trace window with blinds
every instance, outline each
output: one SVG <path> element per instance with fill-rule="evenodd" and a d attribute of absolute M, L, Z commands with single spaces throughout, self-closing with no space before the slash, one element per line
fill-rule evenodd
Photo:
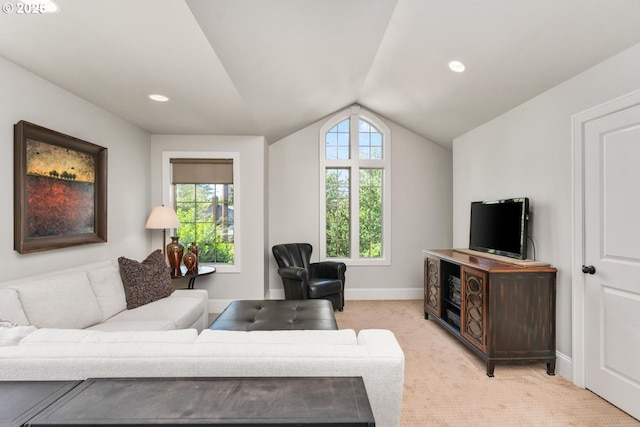
<path fill-rule="evenodd" d="M 172 182 L 171 183 L 174 194 L 175 208 L 181 225 L 177 232 L 181 242 L 186 246 L 191 243 L 196 243 L 199 249 L 199 262 L 206 262 L 228 264 L 234 264 L 234 212 L 233 159 L 170 158 Z"/>

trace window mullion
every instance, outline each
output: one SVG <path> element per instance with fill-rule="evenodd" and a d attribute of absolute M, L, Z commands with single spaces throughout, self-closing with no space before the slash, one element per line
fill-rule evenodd
<path fill-rule="evenodd" d="M 350 162 L 351 166 L 350 171 L 351 178 L 350 185 L 350 239 L 351 259 L 357 259 L 360 257 L 359 218 L 360 207 L 359 198 L 359 183 L 360 179 L 359 166 L 359 109 L 357 112 L 353 111 L 350 117 Z"/>
<path fill-rule="evenodd" d="M 351 179 L 350 184 L 350 242 L 351 258 L 354 259 L 359 258 L 359 245 L 360 241 L 359 236 L 359 212 L 360 208 L 359 197 L 359 171 L 357 167 L 352 167 L 350 170 Z"/>

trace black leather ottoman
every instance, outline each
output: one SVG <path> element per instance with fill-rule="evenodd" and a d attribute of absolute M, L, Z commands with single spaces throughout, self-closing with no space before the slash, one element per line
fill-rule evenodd
<path fill-rule="evenodd" d="M 213 322 L 208 329 L 221 330 L 251 331 L 258 330 L 337 330 L 338 326 L 335 318 L 332 304 L 329 300 L 319 299 L 309 299 L 305 300 L 240 300 L 232 302 Z"/>

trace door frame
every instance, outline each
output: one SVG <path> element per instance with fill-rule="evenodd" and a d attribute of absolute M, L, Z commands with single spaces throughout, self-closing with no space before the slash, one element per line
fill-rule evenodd
<path fill-rule="evenodd" d="M 572 270 L 571 268 L 572 286 L 572 383 L 584 389 L 586 385 L 585 337 L 585 274 L 580 270 L 585 261 L 584 234 L 584 149 L 585 137 L 584 130 L 586 123 L 599 118 L 640 104 L 640 89 L 579 113 L 572 115 L 572 137 L 573 201 L 572 205 L 573 229 Z"/>

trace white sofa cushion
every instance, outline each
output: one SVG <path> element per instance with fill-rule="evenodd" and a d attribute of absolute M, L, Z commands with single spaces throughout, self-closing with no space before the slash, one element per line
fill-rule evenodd
<path fill-rule="evenodd" d="M 29 325 L 29 321 L 26 316 L 19 300 L 17 291 L 13 289 L 0 289 L 0 320 L 6 320 L 18 325 L 24 326 Z"/>
<path fill-rule="evenodd" d="M 55 329 L 40 329 L 25 337 L 20 341 L 20 345 L 59 345 L 82 344 L 103 344 L 108 343 L 112 344 L 135 343 L 171 343 L 188 344 L 194 342 L 198 334 L 195 329 L 189 329 L 165 331 L 125 331 L 107 332 L 95 330 Z"/>
<path fill-rule="evenodd" d="M 36 330 L 35 326 L 16 326 L 14 327 L 0 327 L 0 347 L 17 345 L 22 339 Z"/>
<path fill-rule="evenodd" d="M 357 345 L 357 339 L 355 331 L 351 329 L 335 330 L 310 330 L 264 331 L 239 331 L 211 330 L 207 329 L 202 331 L 195 341 L 196 344 L 208 343 L 243 344 L 286 344 L 313 345 L 317 344 L 326 345 Z"/>
<path fill-rule="evenodd" d="M 121 321 L 113 321 L 97 324 L 86 329 L 91 330 L 96 330 L 108 332 L 121 331 L 149 331 L 176 330 L 175 325 L 173 321 L 167 320 L 131 320 L 129 321 L 123 320 Z"/>
<path fill-rule="evenodd" d="M 30 324 L 38 327 L 80 329 L 99 323 L 102 319 L 102 313 L 85 272 L 74 272 L 22 283 L 14 288 L 18 291 L 22 306 Z"/>
<path fill-rule="evenodd" d="M 173 321 L 175 329 L 183 329 L 188 328 L 192 325 L 202 316 L 205 311 L 205 302 L 200 295 L 194 295 L 193 297 L 181 296 L 170 296 L 133 309 L 126 310 L 108 319 L 106 323 L 126 321 L 135 321 L 158 320 Z"/>
<path fill-rule="evenodd" d="M 118 266 L 114 264 L 94 270 L 86 272 L 92 288 L 95 294 L 102 313 L 102 322 L 118 313 L 126 309 L 126 300 L 125 293 Z"/>

